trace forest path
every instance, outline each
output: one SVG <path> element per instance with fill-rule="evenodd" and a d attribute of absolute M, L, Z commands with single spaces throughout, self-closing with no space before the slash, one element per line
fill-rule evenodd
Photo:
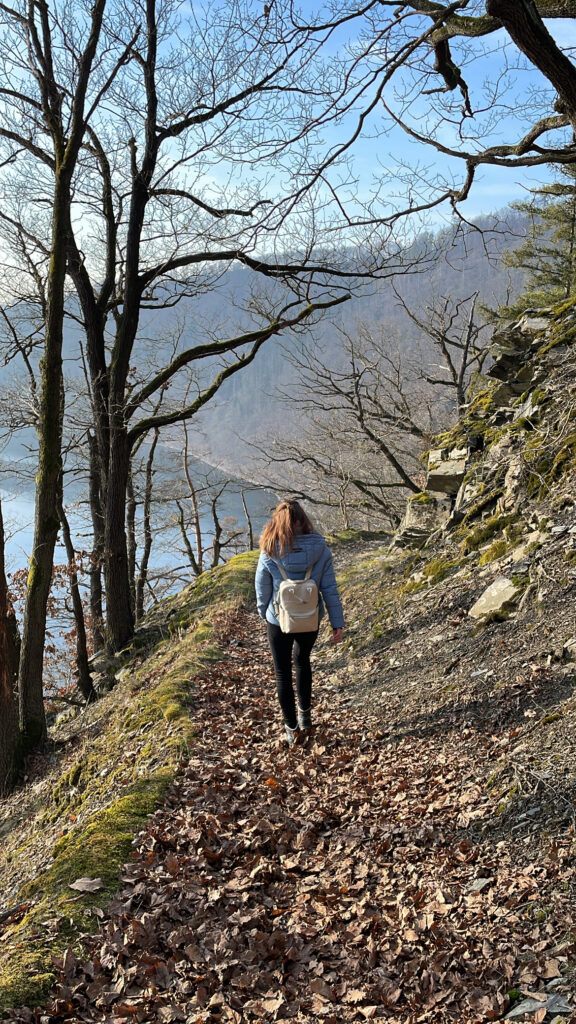
<path fill-rule="evenodd" d="M 468 1024 L 501 1018 L 510 1004 L 508 990 L 535 994 L 538 1021 L 569 993 L 561 978 L 574 947 L 565 847 L 556 844 L 548 859 L 532 864 L 516 859 L 513 840 L 483 839 L 480 825 L 490 811 L 485 785 L 498 736 L 470 729 L 423 737 L 407 736 L 396 743 L 344 709 L 326 671 L 322 671 L 325 649 L 316 654 L 313 708 L 317 728 L 306 745 L 286 747 L 262 622 L 240 611 L 216 622 L 217 641 L 227 656 L 193 684 L 193 718 L 199 732 L 193 753 L 164 805 L 152 817 L 124 874 L 124 888 L 96 935 L 88 937 L 85 961 L 68 952 L 62 964 L 58 994 L 41 1021 L 164 1022 L 324 1021 L 328 1024 L 376 1019 Z M 33 1011 L 13 1020 L 39 1020 Z"/>

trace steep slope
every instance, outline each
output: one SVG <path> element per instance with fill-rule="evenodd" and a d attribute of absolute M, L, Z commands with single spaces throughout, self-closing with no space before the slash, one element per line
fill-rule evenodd
<path fill-rule="evenodd" d="M 517 838 L 573 828 L 576 787 L 576 702 L 574 698 L 576 642 L 576 367 L 574 356 L 576 313 L 569 307 L 528 315 L 496 337 L 491 377 L 479 382 L 465 416 L 429 457 L 428 489 L 410 501 L 397 548 L 366 571 L 371 583 L 357 597 L 361 622 L 353 642 L 358 654 L 349 674 L 349 695 L 384 719 L 393 735 L 459 728 L 510 726 L 507 740 L 500 739 L 490 781 L 495 814 L 490 828 L 513 827 Z"/>
<path fill-rule="evenodd" d="M 112 693 L 86 715 L 59 727 L 47 776 L 36 775 L 4 809 L 2 1006 L 26 1005 L 8 1014 L 10 1021 L 37 1021 L 33 1007 L 57 980 L 44 1021 L 318 1021 L 390 1020 L 398 1024 L 474 1024 L 514 1013 L 516 1019 L 576 1019 L 574 890 L 576 769 L 576 668 L 576 500 L 574 496 L 576 443 L 575 313 L 568 306 L 525 316 L 497 338 L 491 377 L 479 381 L 464 418 L 428 456 L 427 489 L 410 502 L 402 532 L 392 546 L 382 537 L 341 537 L 334 545 L 348 622 L 346 643 L 334 649 L 323 638 L 316 656 L 317 732 L 309 744 L 288 752 L 282 745 L 269 659 L 251 598 L 254 555 L 241 556 L 154 612 L 137 652 L 128 652 Z M 150 775 L 158 785 L 129 820 L 113 813 Z M 83 894 L 68 887 L 81 876 L 102 880 L 102 888 Z M 103 822 L 101 844 L 91 849 L 94 821 Z M 127 869 L 120 868 L 138 831 L 138 846 Z M 163 802 L 147 824 L 143 820 L 156 796 Z M 109 902 L 122 874 L 125 887 L 115 904 Z M 78 943 L 81 929 L 96 930 L 94 938 Z M 180 765 L 177 784 L 161 798 Z"/>

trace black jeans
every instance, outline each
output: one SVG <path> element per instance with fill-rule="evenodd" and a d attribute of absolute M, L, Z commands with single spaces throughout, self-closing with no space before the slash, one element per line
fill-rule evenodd
<path fill-rule="evenodd" d="M 292 661 L 294 662 L 296 690 L 300 709 L 305 710 L 310 709 L 312 680 L 310 657 L 311 652 L 319 631 L 291 634 L 283 633 L 278 625 L 267 622 L 268 639 L 273 658 L 278 697 L 286 725 L 294 729 L 298 723 L 292 677 Z"/>

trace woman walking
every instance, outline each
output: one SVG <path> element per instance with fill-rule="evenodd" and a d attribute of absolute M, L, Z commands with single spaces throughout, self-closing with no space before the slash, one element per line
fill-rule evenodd
<path fill-rule="evenodd" d="M 279 703 L 283 714 L 287 741 L 291 746 L 297 738 L 299 731 L 308 731 L 311 727 L 311 699 L 312 679 L 310 655 L 318 634 L 318 628 L 303 632 L 282 632 L 277 614 L 279 586 L 285 578 L 303 580 L 309 577 L 315 581 L 319 592 L 318 611 L 320 620 L 326 608 L 332 629 L 332 640 L 336 643 L 342 639 L 344 622 L 342 608 L 334 573 L 331 553 L 324 539 L 314 528 L 310 520 L 298 502 L 291 499 L 285 499 L 277 507 L 261 533 L 260 542 L 261 551 L 255 579 L 258 613 L 267 623 L 268 639 L 273 659 Z M 296 700 L 293 685 L 293 664 L 296 689 Z"/>

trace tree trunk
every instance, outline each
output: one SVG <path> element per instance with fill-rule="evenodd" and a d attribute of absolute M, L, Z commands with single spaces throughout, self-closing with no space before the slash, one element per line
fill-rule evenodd
<path fill-rule="evenodd" d="M 107 621 L 106 644 L 111 654 L 121 650 L 132 638 L 134 631 L 134 617 L 131 599 L 125 521 L 129 465 L 129 455 L 127 433 L 122 425 L 114 427 L 111 433 L 111 446 L 106 504 L 105 529 L 105 569 Z"/>
<path fill-rule="evenodd" d="M 250 551 L 254 549 L 254 534 L 252 521 L 248 509 L 244 491 L 241 491 L 241 497 L 244 511 L 247 523 L 248 533 L 248 550 Z"/>
<path fill-rule="evenodd" d="M 66 265 L 66 246 L 64 242 L 70 199 L 68 176 L 56 172 L 52 224 L 51 257 L 48 285 L 44 353 L 41 363 L 41 378 L 38 431 L 39 447 L 33 548 L 27 585 L 19 676 L 20 725 L 26 749 L 43 744 L 48 736 L 43 697 L 43 664 L 48 600 L 52 579 L 53 555 L 60 522 L 58 510 L 61 498 L 62 476 L 62 458 L 61 454 L 63 402 L 62 346 L 64 309 L 64 289 Z"/>
<path fill-rule="evenodd" d="M 571 60 L 560 48 L 544 24 L 534 0 L 486 0 L 486 13 L 499 19 L 516 45 L 542 73 L 558 93 L 561 107 L 576 131 L 576 70 Z"/>
<path fill-rule="evenodd" d="M 135 616 L 138 623 L 142 618 L 144 611 L 144 593 L 148 575 L 148 567 L 153 540 L 151 524 L 151 508 L 154 473 L 153 468 L 155 453 L 159 439 L 159 430 L 155 430 L 146 465 L 145 488 L 143 512 L 143 521 L 144 543 L 142 555 L 140 562 L 140 570 L 136 584 Z"/>
<path fill-rule="evenodd" d="M 136 608 L 136 557 L 137 551 L 136 528 L 136 501 L 132 469 L 130 469 L 127 484 L 126 521 L 127 537 L 128 569 L 130 592 L 130 597 L 133 608 Z"/>
<path fill-rule="evenodd" d="M 13 785 L 19 768 L 20 740 L 18 721 L 18 709 L 15 693 L 18 672 L 19 652 L 19 638 L 15 615 L 9 601 L 4 561 L 4 534 L 2 510 L 0 503 L 0 795 L 5 795 Z"/>
<path fill-rule="evenodd" d="M 75 552 L 71 537 L 69 525 L 63 506 L 61 504 L 59 511 L 60 515 L 63 537 L 68 559 L 69 581 L 70 591 L 76 627 L 76 652 L 77 684 L 80 691 L 87 703 L 93 702 L 96 698 L 89 667 L 84 613 L 76 568 Z"/>
<path fill-rule="evenodd" d="M 220 563 L 222 548 L 222 544 L 221 540 L 223 529 L 218 515 L 217 506 L 217 499 L 212 500 L 211 509 L 214 528 L 214 535 L 212 547 L 212 551 L 211 568 L 216 568 Z"/>
<path fill-rule="evenodd" d="M 89 496 L 93 533 L 93 543 L 90 574 L 90 613 L 92 637 L 95 651 L 101 650 L 105 643 L 102 578 L 104 551 L 104 517 L 102 505 L 102 490 L 101 485 L 102 475 L 98 445 L 94 436 L 89 434 L 90 454 Z"/>

